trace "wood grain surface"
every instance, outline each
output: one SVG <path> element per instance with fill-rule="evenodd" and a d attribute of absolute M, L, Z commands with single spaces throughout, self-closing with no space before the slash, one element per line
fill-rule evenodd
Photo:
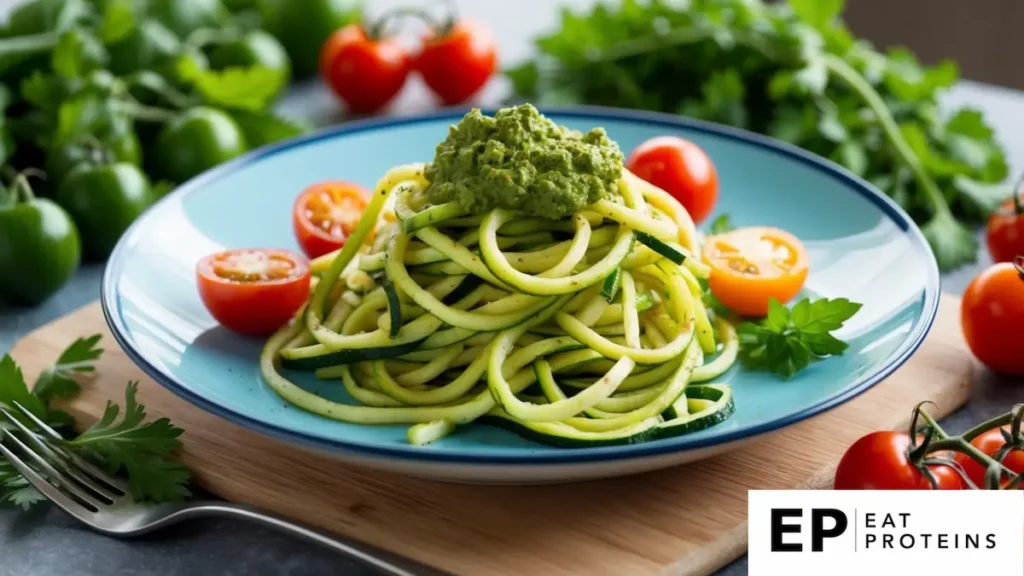
<path fill-rule="evenodd" d="M 837 459 L 852 441 L 870 430 L 904 427 L 916 402 L 930 400 L 936 403 L 935 416 L 943 416 L 965 402 L 970 393 L 975 365 L 962 340 L 958 325 L 959 299 L 944 294 L 937 320 L 922 348 L 893 376 L 847 404 L 746 446 L 742 450 L 696 464 L 629 477 L 575 484 L 534 487 L 490 487 L 446 484 L 367 471 L 287 445 L 242 428 L 192 406 L 149 380 L 117 347 L 107 331 L 98 302 L 29 334 L 12 351 L 28 377 L 33 377 L 78 336 L 102 332 L 107 351 L 83 394 L 69 407 L 81 426 L 97 419 L 107 398 L 121 399 L 127 380 L 140 380 L 139 395 L 153 417 L 166 416 L 185 429 L 183 460 L 195 470 L 200 485 L 229 500 L 248 503 L 396 552 L 457 574 L 643 574 L 708 575 L 744 553 L 746 546 L 747 491 L 751 489 L 828 488 Z"/>

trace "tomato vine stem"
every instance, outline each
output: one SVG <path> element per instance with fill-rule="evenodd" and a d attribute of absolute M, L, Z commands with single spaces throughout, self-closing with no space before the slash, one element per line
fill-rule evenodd
<path fill-rule="evenodd" d="M 946 433 L 930 414 L 918 407 L 915 412 L 924 420 L 938 439 L 929 443 L 927 452 L 931 453 L 941 451 L 955 451 L 963 453 L 970 457 L 987 469 L 995 464 L 1004 473 L 1013 478 L 1016 474 L 1002 464 L 975 447 L 970 441 L 985 431 L 1008 424 L 1014 416 L 1013 411 L 985 422 L 971 429 L 959 436 L 953 437 Z"/>

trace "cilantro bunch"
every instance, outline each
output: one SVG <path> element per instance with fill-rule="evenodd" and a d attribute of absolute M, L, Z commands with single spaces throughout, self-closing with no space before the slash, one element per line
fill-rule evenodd
<path fill-rule="evenodd" d="M 0 405 L 15 415 L 20 414 L 14 404 L 19 404 L 48 425 L 64 434 L 65 440 L 59 443 L 62 448 L 73 451 L 113 473 L 126 473 L 132 496 L 137 500 L 180 501 L 191 495 L 187 487 L 190 471 L 172 457 L 181 446 L 179 438 L 183 431 L 172 425 L 167 418 L 146 422 L 146 409 L 136 399 L 137 383 L 129 383 L 126 389 L 124 409 L 108 401 L 102 418 L 81 434 L 75 437 L 70 429 L 71 417 L 65 412 L 54 407 L 53 401 L 72 399 L 81 389 L 73 376 L 95 371 L 94 364 L 104 351 L 97 346 L 100 335 L 77 339 L 61 354 L 56 363 L 43 371 L 30 389 L 21 371 L 9 354 L 0 359 Z M 46 498 L 28 483 L 9 462 L 0 457 L 0 504 L 10 504 L 26 509 Z M 0 419 L 0 434 L 10 426 Z M 24 425 L 35 428 L 31 421 L 24 419 Z"/>
<path fill-rule="evenodd" d="M 959 79 L 956 65 L 948 61 L 932 67 L 921 66 L 910 51 L 899 49 L 883 53 L 853 36 L 840 19 L 843 0 L 793 0 L 769 4 L 756 0 L 622 0 L 615 8 L 600 4 L 587 13 L 562 12 L 560 29 L 535 40 L 540 57 L 507 71 L 517 94 L 543 106 L 583 103 L 673 112 L 771 135 L 837 162 L 881 188 L 920 223 L 943 271 L 975 260 L 976 241 L 965 225 L 982 220 L 1010 193 L 1005 155 L 980 112 L 966 107 L 946 116 L 939 114 L 937 96 Z"/>

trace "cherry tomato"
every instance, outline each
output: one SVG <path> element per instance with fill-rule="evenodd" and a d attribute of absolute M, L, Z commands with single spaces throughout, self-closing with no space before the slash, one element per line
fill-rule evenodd
<path fill-rule="evenodd" d="M 932 482 L 909 460 L 910 438 L 906 433 L 881 431 L 871 433 L 858 440 L 846 451 L 837 468 L 834 484 L 835 490 L 933 490 Z M 961 490 L 965 487 L 962 479 L 952 465 L 930 464 L 926 466 L 934 477 L 938 490 Z"/>
<path fill-rule="evenodd" d="M 988 268 L 972 280 L 964 293 L 961 303 L 961 326 L 968 345 L 974 355 L 984 364 L 994 371 L 1009 375 L 1024 375 L 1024 302 L 1024 257 L 1018 257 L 1014 263 L 998 263 Z"/>
<path fill-rule="evenodd" d="M 369 35 L 363 27 L 355 24 L 341 28 L 335 32 L 324 45 L 321 52 L 320 69 L 323 78 L 337 96 L 355 113 L 367 113 L 376 111 L 389 102 L 403 87 L 409 74 L 412 60 L 404 48 L 393 40 Z"/>
<path fill-rule="evenodd" d="M 710 214 L 717 200 L 719 184 L 716 168 L 704 151 L 695 144 L 687 140 L 671 136 L 662 136 L 649 139 L 636 148 L 627 159 L 626 168 L 639 177 L 671 194 L 688 212 L 695 223 L 700 223 Z"/>
<path fill-rule="evenodd" d="M 1018 196 L 1003 203 L 989 218 L 986 228 L 986 242 L 990 255 L 995 262 L 1013 262 L 1016 256 L 1024 254 L 1024 208 L 1021 204 L 1021 200 Z"/>
<path fill-rule="evenodd" d="M 727 308 L 740 315 L 750 317 L 760 317 L 767 314 L 769 302 L 773 297 L 781 303 L 787 303 L 800 291 L 808 274 L 808 258 L 805 248 L 795 236 L 783 230 L 767 227 L 741 228 L 724 234 L 708 237 L 704 247 L 704 258 L 712 269 L 708 282 L 711 291 Z"/>
<path fill-rule="evenodd" d="M 462 20 L 437 33 L 430 35 L 424 39 L 422 49 L 416 59 L 415 68 L 422 76 L 425 82 L 444 103 L 451 105 L 463 102 L 479 91 L 493 75 L 497 65 L 497 54 L 496 43 L 490 31 L 477 22 Z"/>
<path fill-rule="evenodd" d="M 287 323 L 308 298 L 311 276 L 308 261 L 303 257 L 286 250 L 264 249 L 241 249 L 221 252 L 203 258 L 197 265 L 197 281 L 201 298 L 212 316 L 223 326 L 238 333 L 260 336 L 268 335 Z"/>
<path fill-rule="evenodd" d="M 303 250 L 309 258 L 316 258 L 340 248 L 344 245 L 346 239 L 356 228 L 368 203 L 369 191 L 355 184 L 331 181 L 315 184 L 309 187 L 299 195 L 294 205 L 293 216 L 293 226 L 296 237 Z"/>
<path fill-rule="evenodd" d="M 1006 443 L 1000 428 L 996 428 L 983 433 L 972 440 L 971 444 L 987 455 L 995 457 L 1007 468 L 1018 475 L 1024 473 L 1024 450 L 1013 448 L 1002 453 Z M 960 463 L 968 477 L 978 488 L 985 488 L 986 469 L 972 458 L 962 453 L 957 453 L 956 460 Z M 1024 489 L 1024 485 L 1020 485 L 1018 489 Z M 1009 431 L 1010 427 L 1006 426 L 1004 430 Z"/>

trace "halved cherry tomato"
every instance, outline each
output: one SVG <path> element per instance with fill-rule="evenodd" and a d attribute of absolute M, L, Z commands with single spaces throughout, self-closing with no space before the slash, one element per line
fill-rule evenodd
<path fill-rule="evenodd" d="M 315 184 L 307 188 L 298 196 L 293 209 L 293 226 L 296 237 L 306 255 L 312 259 L 341 248 L 358 224 L 367 206 L 370 193 L 360 185 L 339 181 L 329 181 Z"/>
<path fill-rule="evenodd" d="M 719 184 L 716 168 L 706 153 L 694 143 L 684 139 L 672 136 L 662 136 L 649 139 L 636 148 L 627 159 L 626 167 L 635 175 L 667 192 L 683 205 L 695 223 L 700 223 L 710 214 L 717 200 Z"/>
<path fill-rule="evenodd" d="M 713 268 L 708 282 L 711 291 L 727 308 L 740 315 L 750 317 L 760 317 L 767 314 L 769 302 L 773 297 L 781 303 L 787 303 L 800 291 L 808 274 L 808 257 L 805 248 L 797 238 L 784 230 L 768 227 L 751 227 L 709 237 L 704 245 L 704 260 Z"/>
<path fill-rule="evenodd" d="M 1024 450 L 1013 448 L 1007 449 L 1002 430 L 1009 432 L 1011 427 L 1007 426 L 1002 429 L 998 428 L 990 430 L 974 438 L 970 443 L 982 452 L 998 460 L 1007 468 L 1018 475 L 1024 473 Z M 956 460 L 960 463 L 968 477 L 978 488 L 985 488 L 986 469 L 972 458 L 962 453 L 957 453 Z M 1020 485 L 1018 489 L 1024 489 L 1024 485 Z"/>
<path fill-rule="evenodd" d="M 479 91 L 494 73 L 497 65 L 496 43 L 490 31 L 479 23 L 467 20 L 453 22 L 440 30 L 433 32 L 424 39 L 422 50 L 417 57 L 415 67 L 431 90 L 446 104 L 452 105 L 463 102 Z"/>
<path fill-rule="evenodd" d="M 1018 256 L 1016 263 L 998 263 L 985 270 L 972 280 L 965 291 L 961 303 L 961 325 L 966 342 L 977 359 L 994 371 L 1008 375 L 1024 375 L 1024 274 L 1024 257 Z"/>
<path fill-rule="evenodd" d="M 404 48 L 395 40 L 381 36 L 378 30 L 368 31 L 359 25 L 353 24 L 337 30 L 324 45 L 321 52 L 320 71 L 324 80 L 353 113 L 367 113 L 375 111 L 387 104 L 403 87 L 409 75 L 412 59 Z"/>
<path fill-rule="evenodd" d="M 203 258 L 197 265 L 197 280 L 200 296 L 212 316 L 223 326 L 238 333 L 261 336 L 268 335 L 287 323 L 304 303 L 309 294 L 311 276 L 308 261 L 302 256 L 286 250 L 268 249 L 240 249 L 221 252 Z"/>
<path fill-rule="evenodd" d="M 935 486 L 910 460 L 910 437 L 905 433 L 886 431 L 869 433 L 850 446 L 837 467 L 834 483 L 835 490 L 929 490 L 935 488 L 942 490 L 964 490 L 964 484 L 958 473 L 952 466 L 941 464 L 930 464 L 925 466 L 935 479 Z"/>

